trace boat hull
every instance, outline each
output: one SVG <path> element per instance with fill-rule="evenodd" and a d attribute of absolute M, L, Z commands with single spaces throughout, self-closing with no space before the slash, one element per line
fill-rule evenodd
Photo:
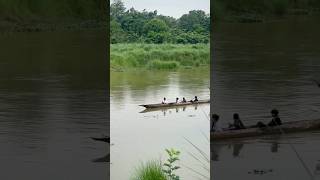
<path fill-rule="evenodd" d="M 311 130 L 320 129 L 320 119 L 316 119 L 318 120 L 312 120 L 296 121 L 284 123 L 280 126 L 273 127 L 259 128 L 252 128 L 236 130 L 232 130 L 213 133 L 211 133 L 211 141 L 225 140 L 239 138 L 257 137 L 258 136 L 277 134 L 299 132 L 307 131 Z"/>
<path fill-rule="evenodd" d="M 194 102 L 179 103 L 171 102 L 173 103 L 159 104 L 149 104 L 140 105 L 138 106 L 142 106 L 146 108 L 163 108 L 172 107 L 181 106 L 194 105 L 201 104 L 210 103 L 210 100 L 200 100 L 202 101 Z"/>

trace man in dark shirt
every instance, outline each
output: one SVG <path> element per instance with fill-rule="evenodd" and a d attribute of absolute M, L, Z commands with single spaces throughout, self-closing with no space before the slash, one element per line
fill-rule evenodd
<path fill-rule="evenodd" d="M 268 126 L 275 126 L 282 125 L 282 123 L 280 119 L 278 114 L 279 114 L 278 110 L 274 109 L 271 111 L 272 119 L 268 124 Z"/>
<path fill-rule="evenodd" d="M 245 127 L 241 120 L 239 116 L 239 114 L 235 113 L 234 112 L 233 117 L 234 120 L 233 124 L 229 124 L 230 131 L 231 130 L 245 129 Z"/>
<path fill-rule="evenodd" d="M 255 125 L 250 127 L 256 128 L 254 127 L 265 128 L 266 126 L 270 126 L 270 127 L 282 125 L 282 123 L 279 117 L 279 111 L 276 109 L 272 109 L 274 110 L 271 110 L 272 119 L 267 125 L 261 122 L 259 122 Z"/>

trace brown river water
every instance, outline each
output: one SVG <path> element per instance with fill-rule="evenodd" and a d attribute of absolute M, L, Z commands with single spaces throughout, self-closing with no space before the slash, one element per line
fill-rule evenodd
<path fill-rule="evenodd" d="M 244 24 L 236 23 L 216 24 L 214 28 L 214 43 L 212 81 L 213 85 L 213 101 L 212 106 L 213 112 L 219 114 L 224 125 L 232 121 L 232 113 L 239 113 L 245 125 L 252 125 L 259 121 L 268 122 L 270 118 L 270 109 L 277 108 L 280 112 L 280 116 L 283 122 L 287 121 L 320 119 L 320 89 L 312 80 L 320 80 L 320 17 L 292 17 L 287 19 L 263 23 Z M 221 180 L 229 180 L 234 178 L 250 180 L 287 179 L 294 180 L 311 179 L 295 153 L 295 149 L 311 173 L 314 179 L 320 179 L 320 132 L 314 132 L 300 133 L 288 135 L 264 137 L 244 140 L 237 140 L 221 142 L 212 142 L 211 147 L 212 154 L 211 161 L 212 179 Z"/>
<path fill-rule="evenodd" d="M 199 179 L 210 179 L 210 154 L 209 131 L 209 121 L 208 117 L 210 104 L 203 104 L 196 106 L 190 106 L 168 109 L 160 109 L 148 112 L 144 112 L 145 108 L 138 105 L 140 104 L 161 103 L 163 96 L 167 98 L 169 102 L 175 101 L 175 97 L 184 97 L 189 100 L 196 95 L 201 99 L 207 99 L 210 97 L 209 84 L 209 67 L 190 69 L 183 69 L 175 71 L 136 70 L 121 72 L 111 72 L 110 110 L 111 116 L 110 130 L 112 143 L 110 148 L 111 154 L 111 166 L 110 164 L 111 179 L 122 180 L 127 180 L 135 174 L 135 170 L 143 163 L 152 160 L 160 160 L 164 161 L 168 158 L 164 149 L 171 148 L 181 151 L 180 160 L 177 164 L 182 167 L 176 173 L 182 179 L 190 180 Z"/>
<path fill-rule="evenodd" d="M 7 180 L 31 179 L 36 180 L 86 180 L 90 179 L 101 180 L 107 180 L 107 166 L 105 162 L 97 162 L 99 158 L 104 158 L 108 154 L 106 144 L 92 141 L 90 136 L 100 136 L 107 133 L 108 127 L 107 95 L 106 90 L 107 84 L 105 31 L 89 31 L 61 32 L 14 33 L 0 34 L 0 148 L 0 164 L 1 170 L 0 179 Z"/>

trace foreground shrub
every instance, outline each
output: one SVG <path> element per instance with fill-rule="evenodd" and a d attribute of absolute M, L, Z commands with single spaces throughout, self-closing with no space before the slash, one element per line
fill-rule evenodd
<path fill-rule="evenodd" d="M 154 161 L 149 161 L 146 163 L 145 164 L 141 164 L 141 166 L 137 168 L 134 175 L 131 179 L 132 180 L 169 180 L 166 175 L 163 171 L 161 162 L 156 160 L 152 160 Z"/>

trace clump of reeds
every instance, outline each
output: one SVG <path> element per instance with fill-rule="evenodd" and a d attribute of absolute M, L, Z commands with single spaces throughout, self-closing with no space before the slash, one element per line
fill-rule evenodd
<path fill-rule="evenodd" d="M 145 163 L 143 163 L 136 169 L 135 173 L 131 179 L 132 180 L 169 180 L 167 176 L 164 172 L 162 168 L 162 164 L 160 160 L 152 160 Z"/>

